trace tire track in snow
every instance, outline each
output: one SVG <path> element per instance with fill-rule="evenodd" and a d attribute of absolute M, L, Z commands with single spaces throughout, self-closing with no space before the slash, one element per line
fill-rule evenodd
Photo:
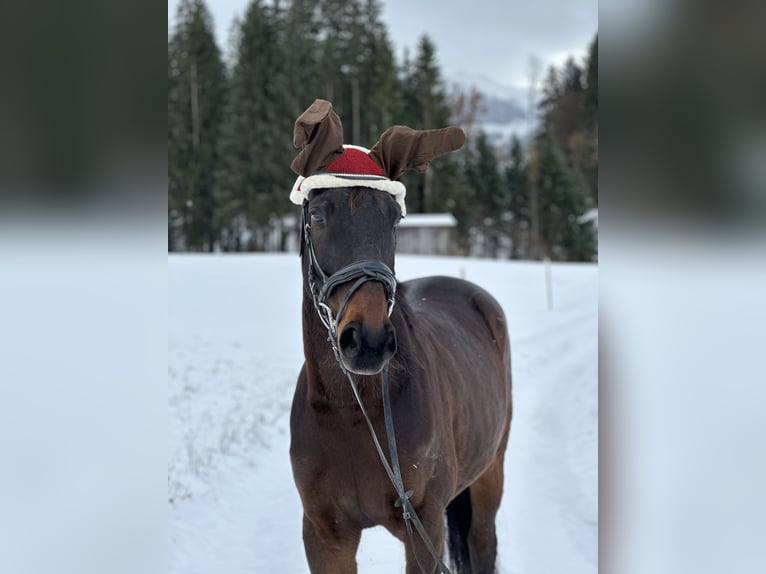
<path fill-rule="evenodd" d="M 549 549 L 567 547 L 570 553 L 580 555 L 581 561 L 569 561 L 567 572 L 595 572 L 597 567 L 597 345 L 595 338 L 597 322 L 594 312 L 575 314 L 516 341 L 513 348 L 514 364 L 514 419 L 506 462 L 506 497 L 501 511 L 503 523 L 509 530 L 508 539 L 512 541 L 505 562 L 513 566 L 508 571 L 526 574 L 556 571 L 559 560 Z"/>

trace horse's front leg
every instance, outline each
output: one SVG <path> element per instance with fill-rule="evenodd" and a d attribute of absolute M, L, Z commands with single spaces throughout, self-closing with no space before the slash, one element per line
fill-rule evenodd
<path fill-rule="evenodd" d="M 311 574 L 357 574 L 356 554 L 361 536 L 361 530 L 344 524 L 335 519 L 312 521 L 304 513 L 303 526 L 303 536 L 305 551 Z"/>
<path fill-rule="evenodd" d="M 424 571 L 429 574 L 438 572 L 438 563 L 430 552 L 413 525 L 413 531 L 412 538 L 406 537 L 406 574 L 421 574 L 422 571 L 418 559 L 422 565 Z M 445 509 L 436 505 L 415 509 L 433 545 L 440 557 L 444 560 L 445 522 Z M 417 560 L 415 555 L 417 552 Z"/>

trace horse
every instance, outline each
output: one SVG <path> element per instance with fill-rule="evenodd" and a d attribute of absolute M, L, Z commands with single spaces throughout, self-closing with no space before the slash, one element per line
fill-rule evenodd
<path fill-rule="evenodd" d="M 377 456 L 346 376 L 337 361 L 351 374 L 378 436 L 386 431 L 380 397 L 382 370 L 387 363 L 390 380 L 390 401 L 404 485 L 413 491 L 411 501 L 431 539 L 442 553 L 447 530 L 454 573 L 494 573 L 497 547 L 495 519 L 503 491 L 503 464 L 512 415 L 510 347 L 503 310 L 489 293 L 469 281 L 448 277 L 430 277 L 397 283 L 391 315 L 383 282 L 372 280 L 362 283 L 347 301 L 337 324 L 338 344 L 337 358 L 317 310 L 311 285 L 316 263 L 328 277 L 358 261 L 378 261 L 395 270 L 395 227 L 402 213 L 392 195 L 363 187 L 312 190 L 306 205 L 311 244 L 302 255 L 303 293 L 302 320 L 305 361 L 298 378 L 290 418 L 291 440 L 290 453 L 294 477 L 303 505 L 303 540 L 311 574 L 356 574 L 356 553 L 363 529 L 379 525 L 404 542 L 407 538 L 405 522 L 395 503 L 398 497 Z M 434 572 L 438 564 L 420 539 L 406 547 L 407 574 L 419 574 L 417 558 L 423 563 L 425 572 Z M 336 314 L 352 286 L 351 281 L 337 285 L 327 304 Z"/>

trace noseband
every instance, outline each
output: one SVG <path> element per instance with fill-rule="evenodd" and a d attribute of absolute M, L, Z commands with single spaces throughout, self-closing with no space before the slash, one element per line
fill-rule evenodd
<path fill-rule="evenodd" d="M 303 203 L 300 256 L 306 251 L 309 257 L 308 274 L 308 281 L 314 304 L 320 319 L 326 328 L 337 359 L 340 363 L 337 328 L 348 303 L 353 294 L 367 281 L 377 281 L 383 285 L 387 301 L 388 316 L 392 313 L 395 301 L 396 281 L 393 271 L 381 261 L 373 260 L 360 260 L 344 267 L 329 276 L 324 271 L 318 261 L 311 235 L 308 202 Z M 337 315 L 334 315 L 328 301 L 339 285 L 356 280 L 346 294 L 338 309 Z"/>

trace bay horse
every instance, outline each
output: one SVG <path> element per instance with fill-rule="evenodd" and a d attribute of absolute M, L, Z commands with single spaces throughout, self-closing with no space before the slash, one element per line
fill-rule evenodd
<path fill-rule="evenodd" d="M 504 312 L 493 297 L 475 284 L 452 277 L 431 277 L 401 282 L 394 280 L 396 229 L 404 207 L 393 194 L 349 182 L 346 187 L 316 188 L 304 193 L 301 254 L 303 281 L 302 323 L 305 360 L 297 381 L 290 417 L 290 454 L 294 478 L 303 506 L 303 542 L 311 574 L 356 574 L 356 554 L 363 529 L 380 525 L 406 544 L 406 574 L 449 572 L 442 561 L 446 540 L 453 574 L 494 573 L 497 550 L 495 520 L 503 490 L 503 464 L 512 416 L 510 347 Z M 392 483 L 371 438 L 365 417 L 378 436 L 388 436 L 384 412 L 387 405 L 395 432 L 401 481 L 408 492 L 404 497 Z M 428 537 L 408 536 L 409 525 L 402 504 L 417 515 Z M 388 391 L 386 401 L 381 401 L 382 388 Z"/>

